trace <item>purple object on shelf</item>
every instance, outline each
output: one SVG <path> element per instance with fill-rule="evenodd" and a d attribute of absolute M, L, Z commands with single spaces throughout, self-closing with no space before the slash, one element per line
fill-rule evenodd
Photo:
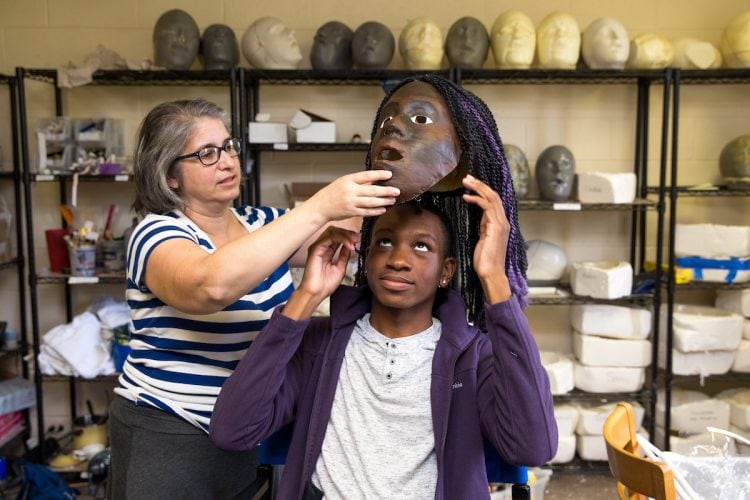
<path fill-rule="evenodd" d="M 122 169 L 122 165 L 118 163 L 101 163 L 99 166 L 99 175 L 117 175 L 121 173 Z"/>

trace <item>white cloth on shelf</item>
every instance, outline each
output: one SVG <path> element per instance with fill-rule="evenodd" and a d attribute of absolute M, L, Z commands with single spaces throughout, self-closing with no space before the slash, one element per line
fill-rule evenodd
<path fill-rule="evenodd" d="M 43 373 L 49 375 L 56 374 L 94 378 L 101 375 L 109 375 L 115 372 L 114 365 L 111 355 L 111 349 L 110 342 L 103 340 L 101 333 L 101 324 L 94 314 L 87 311 L 75 317 L 71 323 L 56 326 L 44 335 L 42 339 L 43 343 L 40 347 L 39 361 Z"/>

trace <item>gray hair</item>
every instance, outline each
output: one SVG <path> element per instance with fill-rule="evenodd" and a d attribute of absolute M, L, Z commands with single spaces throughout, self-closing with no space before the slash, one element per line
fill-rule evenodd
<path fill-rule="evenodd" d="M 219 118 L 229 130 L 229 124 L 226 112 L 216 104 L 203 99 L 191 100 L 178 100 L 159 104 L 148 113 L 141 124 L 137 136 L 137 144 L 134 156 L 134 177 L 136 192 L 133 208 L 139 215 L 144 216 L 150 213 L 162 214 L 174 209 L 183 209 L 184 203 L 179 192 L 170 188 L 167 181 L 177 174 L 174 159 L 183 154 L 183 150 L 190 140 L 197 120 L 201 118 Z"/>

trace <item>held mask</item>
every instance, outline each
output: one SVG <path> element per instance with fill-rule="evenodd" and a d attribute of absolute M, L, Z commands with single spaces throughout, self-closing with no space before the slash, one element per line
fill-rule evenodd
<path fill-rule="evenodd" d="M 415 81 L 405 85 L 395 92 L 383 107 L 377 119 L 377 128 L 370 150 L 373 168 L 392 171 L 394 176 L 385 184 L 399 188 L 401 192 L 397 202 L 405 202 L 415 198 L 428 190 L 445 191 L 461 188 L 461 179 L 466 173 L 457 168 L 461 155 L 461 149 L 457 134 L 446 105 L 441 95 L 428 83 Z"/>

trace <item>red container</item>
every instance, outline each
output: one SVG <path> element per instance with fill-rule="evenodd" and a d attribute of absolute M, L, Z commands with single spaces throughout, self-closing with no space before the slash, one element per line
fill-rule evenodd
<path fill-rule="evenodd" d="M 63 228 L 61 229 L 50 229 L 45 231 L 50 267 L 51 272 L 63 272 L 64 268 L 68 268 L 70 263 L 67 245 L 63 237 L 68 234 L 68 228 Z"/>

